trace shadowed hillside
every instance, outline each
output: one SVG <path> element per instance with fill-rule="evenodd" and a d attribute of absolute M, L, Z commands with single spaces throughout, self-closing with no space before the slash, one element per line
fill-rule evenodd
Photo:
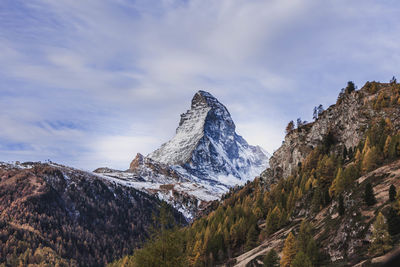
<path fill-rule="evenodd" d="M 116 185 L 99 178 L 92 174 L 74 169 L 57 165 L 32 163 L 17 166 L 6 164 L 0 165 L 0 264 L 7 266 L 26 266 L 30 264 L 38 264 L 42 266 L 101 266 L 125 254 L 130 253 L 142 243 L 148 236 L 150 227 L 153 223 L 152 216 L 157 214 L 161 203 L 158 199 L 147 195 L 134 189 Z M 185 222 L 184 218 L 175 211 L 175 217 L 178 222 Z"/>

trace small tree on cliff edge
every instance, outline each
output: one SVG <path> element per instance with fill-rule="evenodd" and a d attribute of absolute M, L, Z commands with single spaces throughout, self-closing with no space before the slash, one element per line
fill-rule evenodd
<path fill-rule="evenodd" d="M 294 123 L 292 119 L 288 124 L 286 128 L 286 134 L 287 134 L 294 130 Z"/>
<path fill-rule="evenodd" d="M 355 91 L 356 88 L 354 83 L 353 81 L 349 81 L 347 84 L 347 86 L 345 90 L 345 92 L 349 94 L 350 93 L 354 91 Z"/>

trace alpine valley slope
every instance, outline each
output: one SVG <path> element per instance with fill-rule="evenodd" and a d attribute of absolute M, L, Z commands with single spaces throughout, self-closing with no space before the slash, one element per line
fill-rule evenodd
<path fill-rule="evenodd" d="M 336 103 L 318 115 L 314 121 L 288 131 L 283 144 L 270 159 L 270 167 L 250 183 L 227 194 L 210 213 L 196 220 L 187 227 L 179 230 L 175 238 L 182 246 L 183 254 L 164 258 L 164 262 L 184 262 L 180 266 L 236 266 L 240 267 L 267 266 L 304 267 L 329 266 L 379 266 L 400 249 L 400 84 L 394 79 L 389 83 L 368 82 L 358 91 L 352 82 L 339 94 Z M 159 238 L 154 242 L 148 243 L 132 256 L 126 256 L 109 267 L 152 266 L 160 259 L 157 248 L 165 246 L 166 240 Z M 396 264 L 383 266 L 400 266 Z M 273 248 L 275 253 L 270 253 Z"/>
<path fill-rule="evenodd" d="M 208 92 L 198 91 L 193 97 L 190 110 L 182 115 L 174 137 L 169 141 L 165 143 L 158 149 L 146 156 L 138 154 L 132 162 L 129 169 L 125 171 L 112 170 L 108 168 L 99 168 L 93 171 L 118 183 L 133 187 L 159 197 L 171 204 L 178 210 L 183 213 L 186 218 L 190 220 L 211 201 L 218 199 L 232 187 L 243 184 L 248 181 L 253 179 L 268 167 L 268 153 L 258 146 L 250 146 L 243 137 L 237 134 L 235 125 L 227 108 Z"/>

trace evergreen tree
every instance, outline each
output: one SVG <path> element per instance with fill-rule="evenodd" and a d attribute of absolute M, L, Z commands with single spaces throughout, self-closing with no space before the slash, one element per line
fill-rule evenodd
<path fill-rule="evenodd" d="M 348 155 L 350 159 L 354 156 L 353 153 L 353 149 L 351 146 L 348 151 Z"/>
<path fill-rule="evenodd" d="M 300 226 L 300 228 L 299 232 L 297 236 L 297 251 L 301 251 L 304 252 L 311 261 L 312 264 L 316 263 L 319 257 L 319 252 L 318 247 L 314 239 L 313 240 L 312 229 L 312 224 L 305 220 L 303 220 Z"/>
<path fill-rule="evenodd" d="M 323 113 L 324 109 L 322 104 L 321 104 L 317 107 L 317 111 L 318 117 Z"/>
<path fill-rule="evenodd" d="M 313 265 L 310 259 L 303 251 L 299 251 L 296 255 L 290 267 L 313 267 Z"/>
<path fill-rule="evenodd" d="M 313 120 L 317 120 L 318 118 L 318 114 L 317 107 L 314 107 L 313 112 Z"/>
<path fill-rule="evenodd" d="M 279 267 L 279 257 L 275 250 L 273 249 L 271 249 L 266 255 L 263 260 L 264 266 L 267 267 Z"/>
<path fill-rule="evenodd" d="M 345 90 L 345 92 L 349 94 L 349 93 L 353 92 L 356 88 L 354 82 L 352 81 L 348 81 L 347 86 Z"/>
<path fill-rule="evenodd" d="M 299 250 L 306 251 L 309 242 L 312 238 L 312 228 L 309 222 L 305 220 L 303 220 L 300 226 L 299 232 L 297 236 L 297 249 Z"/>
<path fill-rule="evenodd" d="M 268 235 L 273 233 L 277 230 L 278 230 L 280 225 L 281 213 L 280 209 L 276 206 L 270 213 L 269 211 L 266 221 L 266 231 Z"/>
<path fill-rule="evenodd" d="M 392 236 L 400 233 L 400 216 L 397 211 L 397 210 L 392 207 L 391 206 L 388 212 L 387 221 L 389 234 Z"/>
<path fill-rule="evenodd" d="M 285 241 L 282 253 L 282 257 L 280 262 L 280 266 L 283 267 L 290 267 L 295 256 L 297 252 L 296 240 L 292 232 L 290 232 Z"/>
<path fill-rule="evenodd" d="M 329 205 L 329 204 L 331 200 L 329 193 L 329 191 L 327 187 L 324 191 L 324 201 L 323 205 L 325 206 Z"/>
<path fill-rule="evenodd" d="M 392 184 L 389 189 L 389 200 L 390 202 L 394 202 L 396 198 L 396 189 L 394 185 Z"/>
<path fill-rule="evenodd" d="M 366 152 L 367 154 L 368 149 L 372 148 L 371 147 L 371 144 L 369 136 L 368 135 L 364 143 L 364 145 L 362 151 L 362 156 L 365 156 Z"/>
<path fill-rule="evenodd" d="M 355 163 L 351 163 L 344 169 L 343 176 L 345 187 L 346 188 L 352 185 L 355 179 L 357 179 L 359 176 L 359 172 Z"/>
<path fill-rule="evenodd" d="M 364 174 L 376 168 L 379 162 L 379 155 L 376 147 L 371 147 L 373 148 L 367 148 L 363 158 L 361 167 L 362 171 Z"/>
<path fill-rule="evenodd" d="M 317 263 L 320 257 L 320 253 L 316 242 L 313 238 L 311 238 L 308 243 L 306 251 L 305 251 L 309 258 L 313 264 L 313 265 L 317 265 Z"/>
<path fill-rule="evenodd" d="M 313 211 L 315 212 L 319 211 L 321 206 L 322 200 L 322 194 L 320 188 L 321 187 L 316 187 L 313 193 L 313 195 L 311 203 Z"/>
<path fill-rule="evenodd" d="M 389 148 L 392 141 L 391 135 L 390 137 L 389 135 L 386 139 L 384 147 L 384 155 L 386 159 L 389 155 Z"/>
<path fill-rule="evenodd" d="M 348 151 L 345 145 L 343 151 L 342 157 L 343 155 L 343 160 L 346 160 L 348 155 Z"/>
<path fill-rule="evenodd" d="M 303 120 L 302 122 L 301 118 L 297 118 L 296 122 L 297 126 L 297 128 L 300 128 L 303 124 Z"/>
<path fill-rule="evenodd" d="M 388 231 L 388 227 L 386 223 L 385 224 L 385 219 L 383 215 L 379 212 L 378 216 L 373 224 L 373 228 L 370 248 L 369 249 L 369 253 L 372 255 L 381 255 L 386 252 L 392 248 L 391 243 L 391 239 Z"/>
<path fill-rule="evenodd" d="M 252 225 L 249 230 L 246 237 L 245 250 L 247 251 L 253 248 L 257 245 L 258 233 L 258 232 L 255 225 Z"/>
<path fill-rule="evenodd" d="M 371 206 L 375 204 L 376 202 L 375 196 L 374 195 L 373 188 L 371 183 L 367 183 L 365 187 L 364 199 L 366 204 L 369 206 Z"/>
<path fill-rule="evenodd" d="M 291 121 L 290 121 L 286 127 L 286 134 L 288 134 L 294 130 L 294 124 L 293 120 Z"/>
<path fill-rule="evenodd" d="M 187 261 L 184 251 L 182 232 L 177 229 L 173 222 L 173 218 L 171 212 L 168 208 L 167 204 L 162 203 L 160 210 L 160 214 L 157 220 L 157 225 L 154 233 L 150 240 L 148 241 L 142 249 L 136 251 L 134 255 L 134 266 L 164 267 L 173 266 L 185 266 Z"/>
<path fill-rule="evenodd" d="M 343 216 L 345 211 L 344 202 L 343 196 L 341 195 L 339 195 L 339 197 L 338 212 L 340 216 Z"/>
<path fill-rule="evenodd" d="M 396 158 L 399 154 L 398 152 L 399 140 L 398 136 L 394 136 L 396 137 L 391 138 L 388 148 L 388 153 L 387 157 L 390 159 L 392 159 Z"/>
<path fill-rule="evenodd" d="M 362 154 L 358 148 L 355 155 L 355 161 L 358 167 L 360 166 L 362 159 Z"/>

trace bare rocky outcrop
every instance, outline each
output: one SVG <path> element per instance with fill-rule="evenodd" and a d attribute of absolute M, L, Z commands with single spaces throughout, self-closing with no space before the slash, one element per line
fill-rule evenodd
<path fill-rule="evenodd" d="M 324 139 L 328 134 L 332 134 L 337 144 L 336 149 L 340 150 L 346 147 L 347 149 L 355 147 L 364 136 L 371 122 L 381 119 L 389 118 L 396 130 L 400 128 L 400 113 L 399 109 L 374 110 L 374 104 L 380 93 L 385 93 L 388 99 L 392 94 L 390 84 L 379 84 L 381 90 L 371 93 L 369 89 L 372 83 L 367 83 L 362 89 L 341 95 L 336 104 L 331 106 L 319 115 L 317 119 L 313 122 L 303 125 L 297 129 L 293 130 L 287 134 L 283 143 L 279 149 L 275 151 L 269 161 L 269 170 L 263 172 L 263 177 L 268 180 L 275 180 L 284 177 L 288 177 L 295 169 L 315 147 L 322 144 Z"/>

